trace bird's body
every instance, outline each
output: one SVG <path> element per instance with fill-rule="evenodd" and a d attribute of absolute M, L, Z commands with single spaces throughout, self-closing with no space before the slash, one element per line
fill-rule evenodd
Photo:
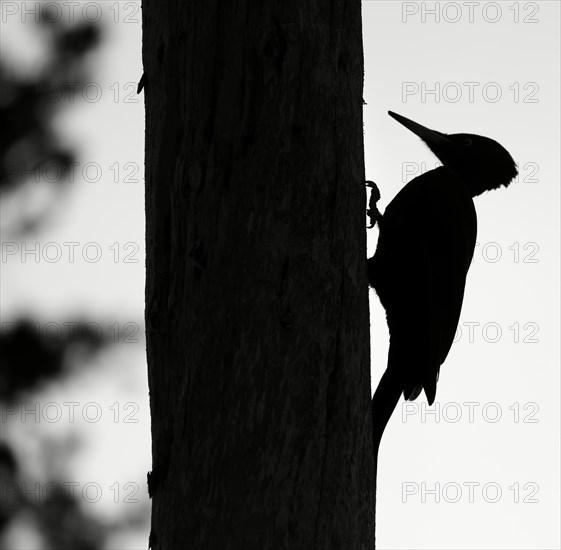
<path fill-rule="evenodd" d="M 390 111 L 391 116 L 422 138 L 444 165 L 412 180 L 395 196 L 379 219 L 380 235 L 375 255 L 368 260 L 369 283 L 376 291 L 386 312 L 390 336 L 390 347 L 386 372 L 375 395 L 373 406 L 380 403 L 380 435 L 402 391 L 406 399 L 415 399 L 424 388 L 429 404 L 434 402 L 439 371 L 452 345 L 461 312 L 466 278 L 475 248 L 477 229 L 477 218 L 472 198 L 485 191 L 508 185 L 517 173 L 515 163 L 503 147 L 489 138 L 467 134 L 446 135 L 429 129 Z"/>
<path fill-rule="evenodd" d="M 384 214 L 376 253 L 369 261 L 369 279 L 386 311 L 390 335 L 390 353 L 388 368 L 399 370 L 403 384 L 402 390 L 406 399 L 415 399 L 424 387 L 430 405 L 434 400 L 439 369 L 447 356 L 453 341 L 461 310 L 466 277 L 475 248 L 477 225 L 476 214 L 472 199 L 464 182 L 446 167 L 441 167 L 416 178 L 406 185 L 389 204 Z"/>

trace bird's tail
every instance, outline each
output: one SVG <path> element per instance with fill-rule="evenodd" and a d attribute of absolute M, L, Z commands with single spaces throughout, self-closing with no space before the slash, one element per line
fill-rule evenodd
<path fill-rule="evenodd" d="M 414 401 L 420 394 L 423 389 L 424 389 L 427 400 L 430 407 L 434 403 L 436 392 L 436 385 L 437 379 L 427 379 L 422 384 L 412 385 L 406 386 L 403 391 L 404 399 L 408 401 Z"/>
<path fill-rule="evenodd" d="M 404 399 L 408 401 L 412 401 L 416 399 L 420 394 L 423 388 L 422 384 L 418 384 L 420 385 L 410 386 L 406 386 L 403 391 Z"/>

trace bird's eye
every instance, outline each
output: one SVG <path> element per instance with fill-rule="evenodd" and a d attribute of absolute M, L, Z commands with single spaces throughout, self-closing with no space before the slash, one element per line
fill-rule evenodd
<path fill-rule="evenodd" d="M 472 140 L 470 138 L 466 138 L 464 141 L 464 145 L 467 146 L 471 146 L 472 144 Z"/>

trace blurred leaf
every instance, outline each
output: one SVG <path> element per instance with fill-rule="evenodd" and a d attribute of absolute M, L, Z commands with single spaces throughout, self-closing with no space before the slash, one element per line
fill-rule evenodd
<path fill-rule="evenodd" d="M 2 128 L 0 136 L 0 190 L 14 194 L 28 185 L 35 185 L 46 180 L 53 190 L 53 200 L 58 200 L 59 190 L 68 190 L 67 172 L 75 159 L 75 152 L 63 148 L 52 124 L 55 115 L 65 102 L 58 99 L 74 96 L 75 90 L 90 80 L 83 57 L 100 43 L 100 31 L 98 25 L 88 24 L 66 27 L 58 23 L 47 23 L 43 21 L 43 27 L 51 31 L 43 34 L 46 50 L 53 52 L 42 66 L 37 68 L 34 78 L 24 77 L 9 69 L 7 62 L 0 57 L 0 117 Z M 53 208 L 53 201 L 46 201 L 43 207 L 44 212 L 34 213 L 32 220 L 21 211 L 21 215 L 14 217 L 14 231 L 21 233 L 34 229 L 46 218 L 45 214 Z M 59 175 L 54 179 L 46 177 L 43 169 L 47 165 Z M 9 67 L 18 66 L 12 62 Z"/>
<path fill-rule="evenodd" d="M 65 56 L 76 57 L 81 56 L 98 44 L 100 37 L 100 32 L 99 27 L 89 24 L 84 25 L 71 28 L 63 32 L 56 36 L 56 49 L 59 54 Z"/>
<path fill-rule="evenodd" d="M 102 335 L 93 329 L 96 323 L 75 322 L 57 323 L 57 326 L 69 327 L 64 333 L 53 338 L 49 338 L 40 332 L 30 320 L 24 320 L 13 324 L 10 330 L 5 330 L 9 323 L 3 323 L 3 332 L 0 336 L 0 401 L 9 401 L 15 398 L 19 392 L 32 389 L 44 380 L 61 375 L 64 365 L 64 359 L 67 352 L 72 346 L 79 346 L 89 354 L 99 351 L 103 345 L 110 344 L 109 335 Z"/>

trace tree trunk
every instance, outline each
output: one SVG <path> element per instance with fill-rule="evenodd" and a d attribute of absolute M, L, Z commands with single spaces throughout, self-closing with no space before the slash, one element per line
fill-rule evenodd
<path fill-rule="evenodd" d="M 146 180 L 147 254 L 146 321 L 153 446 L 153 470 L 148 479 L 153 501 L 151 547 L 159 550 L 373 549 L 374 517 L 372 430 L 370 407 L 369 325 L 366 253 L 362 107 L 363 66 L 360 1 L 254 2 L 221 3 L 161 0 L 143 2 L 146 121 Z"/>

